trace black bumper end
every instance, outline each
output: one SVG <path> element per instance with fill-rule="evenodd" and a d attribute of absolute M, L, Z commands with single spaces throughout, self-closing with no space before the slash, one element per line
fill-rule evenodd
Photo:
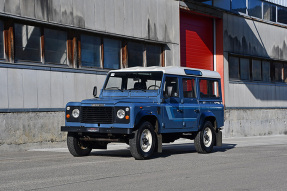
<path fill-rule="evenodd" d="M 74 132 L 83 133 L 81 132 L 88 133 L 101 133 L 120 134 L 130 134 L 132 133 L 132 129 L 128 128 L 94 128 L 80 127 L 62 126 L 61 127 L 61 131 L 66 132 Z"/>

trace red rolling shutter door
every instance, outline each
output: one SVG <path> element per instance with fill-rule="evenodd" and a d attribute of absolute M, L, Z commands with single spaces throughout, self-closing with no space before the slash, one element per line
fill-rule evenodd
<path fill-rule="evenodd" d="M 195 68 L 205 69 L 209 70 L 213 70 L 213 22 L 212 18 L 202 16 L 193 14 L 186 13 L 181 10 L 180 17 L 180 34 L 181 62 L 181 66 Z"/>

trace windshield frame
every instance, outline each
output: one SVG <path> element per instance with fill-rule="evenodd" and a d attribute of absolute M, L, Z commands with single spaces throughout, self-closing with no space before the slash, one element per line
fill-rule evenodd
<path fill-rule="evenodd" d="M 120 92 L 129 91 L 127 92 L 136 91 L 147 92 L 155 91 L 159 91 L 162 87 L 162 82 L 163 76 L 164 76 L 162 71 L 127 71 L 123 72 L 113 71 L 112 72 L 108 72 L 110 73 L 108 74 L 102 89 L 104 91 L 116 91 Z M 148 87 L 145 88 L 147 89 L 128 89 L 127 85 L 128 81 L 127 79 L 132 79 L 127 77 L 124 82 L 121 83 L 121 88 L 116 88 L 116 87 L 113 89 L 106 89 L 107 86 L 109 81 L 112 74 L 116 74 L 114 73 L 120 74 L 118 73 L 125 74 L 135 74 L 133 75 L 144 73 L 154 73 L 152 74 L 158 73 L 156 74 L 160 75 L 160 80 L 156 80 L 161 83 L 160 84 L 158 88 L 159 89 L 148 89 Z M 126 87 L 123 87 L 123 83 L 127 83 L 124 86 Z"/>

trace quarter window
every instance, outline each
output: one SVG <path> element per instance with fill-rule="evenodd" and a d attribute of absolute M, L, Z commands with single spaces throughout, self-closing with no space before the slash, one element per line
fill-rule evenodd
<path fill-rule="evenodd" d="M 219 83 L 217 80 L 200 80 L 199 84 L 200 88 L 200 97 L 203 98 L 220 98 Z"/>
<path fill-rule="evenodd" d="M 281 7 L 279 6 L 277 7 L 278 11 L 278 22 L 282 23 L 287 24 L 287 8 L 285 7 Z"/>
<path fill-rule="evenodd" d="M 41 60 L 40 42 L 41 32 L 39 27 L 32 26 L 28 25 L 18 24 L 14 24 L 15 30 L 15 60 L 19 60 L 32 61 L 40 62 Z"/>
<path fill-rule="evenodd" d="M 146 54 L 147 66 L 161 66 L 161 47 L 159 46 L 151 45 L 147 45 L 146 48 Z"/>
<path fill-rule="evenodd" d="M 241 80 L 250 80 L 250 68 L 249 59 L 245 58 L 240 58 L 240 76 Z"/>
<path fill-rule="evenodd" d="M 264 82 L 269 82 L 271 81 L 270 68 L 270 62 L 266 61 L 262 61 L 262 77 Z"/>
<path fill-rule="evenodd" d="M 131 42 L 129 42 L 128 45 L 128 66 L 131 67 L 139 66 L 143 66 L 144 50 L 144 44 L 137 43 Z"/>
<path fill-rule="evenodd" d="M 45 28 L 44 30 L 45 48 L 45 62 L 50 63 L 63 64 L 67 64 L 67 44 L 66 46 L 67 38 L 67 33 L 63 31 L 50 29 Z"/>
<path fill-rule="evenodd" d="M 194 79 L 188 79 L 186 78 L 182 80 L 183 90 L 183 94 L 184 98 L 196 98 L 196 94 L 195 81 Z"/>
<path fill-rule="evenodd" d="M 101 65 L 101 56 L 100 58 L 101 52 L 101 39 L 98 37 L 91 36 L 87 35 L 81 35 L 81 65 L 84 67 L 100 67 Z"/>
<path fill-rule="evenodd" d="M 246 13 L 247 6 L 246 5 L 246 0 L 233 0 L 232 3 L 232 10 L 236 12 Z"/>
<path fill-rule="evenodd" d="M 229 59 L 229 78 L 232 79 L 239 79 L 239 58 L 237 57 L 230 56 Z"/>
<path fill-rule="evenodd" d="M 120 63 L 121 55 L 120 57 L 121 51 L 121 41 L 113 39 L 105 38 L 104 39 L 104 59 L 104 68 L 117 69 L 119 69 L 120 65 L 121 61 Z"/>
<path fill-rule="evenodd" d="M 251 0 L 249 1 L 248 2 L 248 13 L 251 17 L 252 16 L 259 18 L 262 18 L 262 1 L 260 0 Z"/>
<path fill-rule="evenodd" d="M 252 77 L 253 81 L 261 81 L 262 79 L 262 75 L 261 71 L 262 73 L 261 66 L 261 60 L 257 60 L 253 59 L 252 62 Z"/>
<path fill-rule="evenodd" d="M 276 6 L 272 4 L 265 2 L 263 2 L 263 19 L 270 21 L 276 22 Z"/>

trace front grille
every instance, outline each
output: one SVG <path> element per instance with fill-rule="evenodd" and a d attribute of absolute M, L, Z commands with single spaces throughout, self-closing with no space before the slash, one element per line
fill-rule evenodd
<path fill-rule="evenodd" d="M 82 110 L 81 123 L 96 123 L 105 124 L 109 124 L 113 123 L 114 119 L 113 117 L 114 115 L 114 108 L 112 107 L 82 107 Z"/>

